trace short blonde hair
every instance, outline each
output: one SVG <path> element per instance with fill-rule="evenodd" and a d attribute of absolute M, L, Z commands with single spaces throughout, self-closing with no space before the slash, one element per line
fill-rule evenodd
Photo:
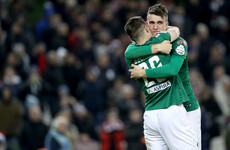
<path fill-rule="evenodd" d="M 51 127 L 55 129 L 57 129 L 58 128 L 60 124 L 64 124 L 68 125 L 69 122 L 67 118 L 63 116 L 58 116 L 56 117 L 55 117 L 52 123 Z"/>

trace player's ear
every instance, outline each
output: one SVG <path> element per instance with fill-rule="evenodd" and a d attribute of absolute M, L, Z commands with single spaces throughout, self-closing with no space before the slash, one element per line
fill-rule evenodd
<path fill-rule="evenodd" d="M 169 22 L 166 23 L 166 28 L 168 28 L 169 24 Z"/>
<path fill-rule="evenodd" d="M 146 23 L 145 28 L 145 30 L 148 34 L 149 30 L 149 27 Z"/>
<path fill-rule="evenodd" d="M 147 25 L 145 25 L 144 28 L 147 33 Z"/>

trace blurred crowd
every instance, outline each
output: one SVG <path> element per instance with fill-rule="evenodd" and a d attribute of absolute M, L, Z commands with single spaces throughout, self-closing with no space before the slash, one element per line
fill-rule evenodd
<path fill-rule="evenodd" d="M 148 7 L 158 2 L 166 5 L 169 11 L 169 24 L 180 28 L 181 36 L 188 41 L 188 53 L 191 83 L 202 110 L 202 150 L 210 150 L 214 138 L 221 137 L 224 149 L 230 150 L 230 21 L 230 2 L 226 0 L 150 0 L 37 0 L 0 0 L 0 13 L 1 17 L 0 30 L 0 130 L 0 150 L 28 150 L 35 150 L 45 148 L 49 150 L 61 148 L 67 150 L 145 150 L 143 137 L 142 116 L 144 109 L 144 96 L 135 80 L 131 80 L 124 58 L 124 51 L 131 41 L 124 32 L 124 25 L 128 18 L 137 15 L 145 18 Z"/>

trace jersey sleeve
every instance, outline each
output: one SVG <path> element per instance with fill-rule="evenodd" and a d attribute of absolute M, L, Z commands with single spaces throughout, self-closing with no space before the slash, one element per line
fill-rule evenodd
<path fill-rule="evenodd" d="M 159 32 L 155 37 L 149 38 L 151 39 L 146 42 L 146 45 L 144 45 L 130 44 L 127 48 L 127 49 L 125 53 L 126 58 L 129 59 L 135 59 L 145 56 L 150 55 L 152 54 L 151 45 L 152 44 L 158 44 L 164 41 L 165 40 L 171 41 L 171 37 L 169 33 L 170 32 L 164 31 L 163 32 Z"/>
<path fill-rule="evenodd" d="M 179 37 L 179 38 L 175 40 L 172 44 L 172 55 L 175 55 L 183 57 L 185 59 L 187 56 L 188 55 L 187 50 L 188 48 L 187 43 L 183 38 Z"/>
<path fill-rule="evenodd" d="M 151 45 L 140 46 L 135 44 L 130 44 L 127 48 L 125 52 L 125 57 L 128 59 L 137 59 L 137 58 L 145 56 L 150 55 L 152 54 L 151 47 Z"/>
<path fill-rule="evenodd" d="M 177 43 L 173 43 L 173 51 L 170 59 L 170 63 L 157 68 L 151 69 L 146 69 L 146 74 L 147 78 L 158 78 L 165 77 L 174 76 L 178 74 L 181 67 L 182 66 L 185 59 L 187 55 L 187 43 L 183 40 L 182 42 L 180 38 L 179 40 L 174 41 Z"/>
<path fill-rule="evenodd" d="M 130 59 L 125 58 L 125 61 L 128 67 L 131 68 L 131 66 L 132 60 Z"/>

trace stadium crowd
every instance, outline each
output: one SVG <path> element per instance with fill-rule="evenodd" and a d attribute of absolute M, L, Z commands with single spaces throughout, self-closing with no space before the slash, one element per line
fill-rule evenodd
<path fill-rule="evenodd" d="M 128 18 L 137 15 L 145 18 L 148 7 L 158 2 L 166 5 L 169 11 L 169 24 L 180 28 L 181 36 L 188 41 L 188 53 L 191 83 L 202 110 L 202 150 L 213 150 L 217 142 L 226 150 L 230 150 L 230 12 L 230 2 L 226 0 L 162 0 L 158 1 L 154 0 L 40 0 L 0 0 L 0 13 L 1 17 L 0 32 L 0 132 L 0 149 L 15 150 L 35 150 L 46 147 L 63 145 L 66 149 L 81 150 L 145 150 L 143 137 L 142 116 L 144 108 L 144 97 L 135 80 L 131 80 L 124 58 L 124 51 L 131 41 L 124 32 L 124 25 Z"/>

